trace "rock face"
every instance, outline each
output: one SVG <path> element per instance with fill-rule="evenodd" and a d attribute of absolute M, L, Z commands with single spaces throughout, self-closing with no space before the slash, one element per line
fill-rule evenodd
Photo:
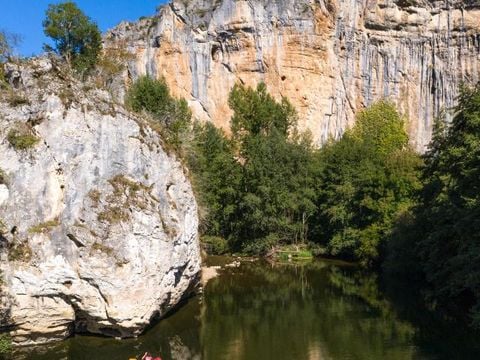
<path fill-rule="evenodd" d="M 108 93 L 90 88 L 73 80 L 50 60 L 40 59 L 25 65 L 7 65 L 6 74 L 13 89 L 0 91 L 0 217 L 2 326 L 10 330 L 15 342 L 24 344 L 39 343 L 61 339 L 75 332 L 88 332 L 121 337 L 138 335 L 153 319 L 163 316 L 196 286 L 200 269 L 200 259 L 197 230 L 197 208 L 190 184 L 180 163 L 162 149 L 161 139 L 143 122 L 112 102 Z"/>
<path fill-rule="evenodd" d="M 161 9 L 155 18 L 142 20 L 137 23 L 123 23 L 106 35 L 107 47 L 126 43 L 137 58 L 130 65 L 130 76 L 134 78 L 144 73 L 165 78 L 175 94 L 188 99 L 196 116 L 227 129 L 231 113 L 227 103 L 229 91 L 237 81 L 252 86 L 264 80 L 273 96 L 287 96 L 300 113 L 301 128 L 311 130 L 314 137 L 320 144 L 331 136 L 338 137 L 354 122 L 354 113 L 380 98 L 390 98 L 409 119 L 408 128 L 412 144 L 422 152 L 430 139 L 434 119 L 443 111 L 453 107 L 461 82 L 473 83 L 479 80 L 480 42 L 480 1 L 441 0 L 271 0 L 248 1 L 240 0 L 204 0 L 174 1 Z"/>

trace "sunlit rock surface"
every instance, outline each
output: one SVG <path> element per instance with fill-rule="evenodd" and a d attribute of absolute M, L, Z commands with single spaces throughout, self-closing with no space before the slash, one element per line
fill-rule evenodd
<path fill-rule="evenodd" d="M 289 98 L 299 111 L 302 129 L 310 129 L 316 141 L 322 143 L 332 136 L 337 138 L 354 122 L 354 113 L 380 98 L 390 98 L 409 119 L 408 127 L 412 144 L 422 152 L 430 140 L 434 119 L 443 111 L 453 107 L 461 82 L 473 83 L 478 81 L 480 52 L 480 1 L 376 0 L 280 0 L 274 1 L 194 0 L 189 1 L 175 1 L 163 7 L 154 19 L 144 19 L 136 23 L 123 23 L 108 33 L 106 37 L 107 46 L 127 45 L 136 56 L 136 60 L 131 62 L 128 77 L 133 79 L 145 73 L 166 79 L 175 94 L 187 98 L 196 116 L 227 129 L 231 112 L 228 106 L 228 92 L 236 82 L 252 85 L 264 80 L 272 94 Z"/>
<path fill-rule="evenodd" d="M 109 94 L 73 80 L 49 59 L 38 59 L 22 65 L 7 65 L 6 72 L 12 88 L 0 92 L 0 173 L 5 179 L 0 181 L 1 309 L 1 327 L 10 330 L 15 342 L 25 344 L 46 342 L 61 339 L 75 332 L 87 332 L 119 337 L 133 336 L 142 332 L 153 319 L 161 317 L 189 293 L 199 280 L 200 260 L 197 229 L 198 225 L 197 208 L 190 184 L 180 163 L 163 150 L 161 139 L 142 121 L 111 101 Z M 12 128 L 37 138 L 39 142 L 24 150 L 16 148 L 10 142 Z"/>

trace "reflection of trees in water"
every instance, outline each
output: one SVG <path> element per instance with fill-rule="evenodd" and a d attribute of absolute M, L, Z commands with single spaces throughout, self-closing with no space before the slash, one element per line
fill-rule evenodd
<path fill-rule="evenodd" d="M 262 264 L 245 264 L 233 274 L 225 274 L 211 282 L 205 292 L 205 307 L 202 323 L 201 339 L 203 344 L 208 344 L 208 353 L 203 353 L 205 359 L 227 358 L 232 359 L 288 358 L 303 359 L 332 357 L 339 358 L 354 354 L 356 358 L 373 359 L 404 359 L 413 356 L 413 350 L 409 345 L 414 332 L 410 325 L 398 320 L 391 311 L 384 314 L 357 298 L 354 292 L 358 285 L 358 279 L 351 279 L 354 273 L 343 272 L 337 268 L 321 262 L 316 262 L 310 265 L 302 267 L 286 266 L 271 268 Z M 368 279 L 361 288 L 364 293 L 371 293 L 372 301 L 376 300 Z"/>
<path fill-rule="evenodd" d="M 452 325 L 439 320 L 431 313 L 422 308 L 417 294 L 409 286 L 389 287 L 385 291 L 379 287 L 376 275 L 362 272 L 355 268 L 322 261 L 316 261 L 305 266 L 273 265 L 261 262 L 243 263 L 239 268 L 226 270 L 206 286 L 203 296 L 192 299 L 177 312 L 163 320 L 140 338 L 119 341 L 108 338 L 79 337 L 45 348 L 25 349 L 15 354 L 14 359 L 56 360 L 61 359 L 89 360 L 102 359 L 129 359 L 147 352 L 161 356 L 163 360 L 178 359 L 208 360 L 225 359 L 293 359 L 297 360 L 336 359 L 409 359 L 413 358 L 454 359 L 480 358 L 472 349 L 474 335 L 458 331 L 454 334 Z M 390 285 L 399 281 L 388 281 Z"/>
<path fill-rule="evenodd" d="M 478 341 L 480 335 L 479 331 L 475 332 L 464 324 L 445 317 L 442 313 L 438 313 L 425 306 L 424 298 L 416 284 L 404 279 L 392 278 L 381 281 L 385 287 L 384 292 L 394 307 L 399 317 L 408 321 L 414 324 L 417 330 L 414 337 L 414 343 L 422 350 L 423 355 L 436 359 L 480 359 L 480 344 Z"/>
<path fill-rule="evenodd" d="M 345 270 L 332 268 L 331 275 L 331 283 L 340 289 L 345 295 L 355 296 L 377 312 L 384 319 L 395 319 L 396 327 L 395 332 L 400 331 L 399 336 L 405 339 L 410 339 L 417 348 L 419 353 L 426 358 L 443 359 L 480 359 L 480 346 L 478 342 L 479 334 L 462 324 L 456 323 L 429 309 L 425 305 L 422 295 L 412 282 L 405 282 L 398 278 L 382 279 L 379 282 L 378 275 L 374 273 L 350 272 L 345 273 Z M 380 290 L 380 284 L 384 286 Z"/>

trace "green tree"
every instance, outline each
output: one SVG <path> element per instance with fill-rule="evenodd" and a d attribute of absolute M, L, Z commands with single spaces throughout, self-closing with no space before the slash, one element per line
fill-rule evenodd
<path fill-rule="evenodd" d="M 78 8 L 74 2 L 69 1 L 57 4 L 50 4 L 46 12 L 46 19 L 43 21 L 44 33 L 53 40 L 55 46 L 54 50 L 66 60 L 68 64 L 78 71 L 83 73 L 93 68 L 96 63 L 102 47 L 102 43 L 101 34 L 96 24 Z M 46 46 L 47 50 L 51 50 L 50 46 Z"/>
<path fill-rule="evenodd" d="M 237 85 L 230 92 L 229 103 L 234 113 L 232 120 L 233 136 L 229 139 L 212 125 L 203 125 L 195 135 L 196 145 L 193 158 L 196 163 L 191 164 L 202 203 L 207 210 L 205 234 L 211 236 L 218 236 L 228 239 L 231 249 L 252 253 L 263 253 L 279 243 L 295 243 L 307 241 L 309 217 L 314 213 L 316 196 L 313 186 L 312 168 L 313 152 L 310 136 L 299 135 L 295 128 L 297 116 L 293 106 L 285 99 L 278 101 L 269 95 L 263 83 L 255 89 Z"/>
<path fill-rule="evenodd" d="M 427 284 L 427 292 L 430 300 L 440 308 L 458 315 L 470 315 L 475 326 L 480 327 L 480 108 L 480 85 L 472 89 L 462 89 L 452 122 L 447 127 L 445 121 L 438 122 L 429 150 L 425 157 L 425 166 L 422 172 L 424 185 L 420 195 L 420 203 L 414 214 L 415 218 L 413 228 L 410 226 L 408 231 L 415 234 L 415 239 L 408 243 L 416 245 L 405 256 L 418 256 Z"/>
<path fill-rule="evenodd" d="M 282 98 L 281 102 L 276 102 L 272 96 L 268 93 L 265 83 L 260 83 L 255 90 L 251 88 L 236 84 L 232 90 L 229 97 L 229 103 L 230 107 L 234 112 L 231 122 L 232 131 L 237 138 L 242 139 L 246 136 L 267 135 L 274 129 L 284 136 L 288 135 L 288 131 L 295 128 L 297 119 L 296 111 L 286 98 Z"/>
<path fill-rule="evenodd" d="M 415 192 L 421 186 L 416 171 L 422 161 L 408 146 L 408 138 L 404 129 L 404 121 L 391 103 L 381 101 L 359 113 L 354 127 L 346 132 L 340 140 L 326 145 L 319 153 L 321 167 L 319 196 L 317 201 L 318 213 L 313 225 L 315 234 L 326 246 L 331 255 L 357 260 L 367 266 L 377 263 L 383 257 L 384 240 L 390 232 L 395 218 L 412 206 Z"/>
<path fill-rule="evenodd" d="M 236 205 L 240 188 L 241 166 L 235 156 L 235 151 L 231 140 L 227 138 L 223 132 L 210 123 L 204 124 L 195 124 L 193 145 L 189 157 L 189 167 L 194 175 L 194 187 L 197 193 L 201 212 L 201 230 L 203 235 L 220 237 L 227 240 L 233 232 L 233 226 L 237 212 Z"/>

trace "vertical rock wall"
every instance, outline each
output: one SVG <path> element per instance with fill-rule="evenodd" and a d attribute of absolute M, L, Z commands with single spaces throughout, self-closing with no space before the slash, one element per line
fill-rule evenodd
<path fill-rule="evenodd" d="M 20 65 L 8 64 L 6 74 L 12 86 L 0 92 L 0 330 L 9 330 L 15 343 L 32 344 L 60 340 L 76 332 L 86 332 L 119 337 L 137 336 L 155 319 L 163 316 L 193 290 L 199 280 L 200 260 L 197 207 L 191 186 L 180 163 L 164 151 L 161 138 L 142 120 L 113 103 L 108 93 L 77 81 L 47 59 L 37 59 Z"/>
<path fill-rule="evenodd" d="M 134 78 L 145 73 L 166 79 L 175 94 L 187 98 L 196 116 L 228 130 L 231 113 L 227 103 L 229 90 L 237 81 L 252 86 L 264 80 L 273 95 L 288 97 L 300 113 L 301 129 L 309 129 L 320 144 L 330 137 L 339 137 L 354 120 L 354 113 L 380 98 L 390 98 L 409 119 L 408 127 L 412 143 L 419 151 L 423 151 L 431 138 L 432 125 L 436 116 L 454 106 L 461 82 L 472 83 L 478 81 L 478 65 L 480 58 L 480 6 L 478 1 L 378 0 L 280 0 L 276 1 L 194 0 L 187 2 L 176 1 L 163 7 L 155 18 L 143 20 L 137 23 L 122 23 L 106 35 L 107 47 L 124 40 L 137 58 L 130 65 L 129 77 Z"/>

